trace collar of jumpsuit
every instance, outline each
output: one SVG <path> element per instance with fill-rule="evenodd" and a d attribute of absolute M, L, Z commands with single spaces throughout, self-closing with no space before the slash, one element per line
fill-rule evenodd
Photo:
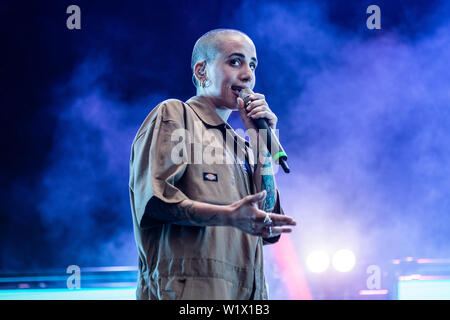
<path fill-rule="evenodd" d="M 249 156 L 249 146 L 246 140 L 236 134 L 228 124 L 223 121 L 206 99 L 200 96 L 195 96 L 184 102 L 174 99 L 164 101 L 151 111 L 140 128 L 133 142 L 130 163 L 130 181 L 129 185 L 135 237 L 139 255 L 139 274 L 137 286 L 137 299 L 268 299 L 263 269 L 263 239 L 243 232 L 236 228 L 227 226 L 213 227 L 192 227 L 158 222 L 157 216 L 164 212 L 148 212 L 146 205 L 154 195 L 167 203 L 177 203 L 186 199 L 224 205 L 232 204 L 246 196 L 260 191 L 260 184 L 256 181 L 261 178 L 252 166 L 248 175 L 237 163 L 228 164 L 184 163 L 176 165 L 171 162 L 170 151 L 173 146 L 170 136 L 171 132 L 180 128 L 193 133 L 200 122 L 202 135 L 219 126 L 228 129 L 225 134 L 231 134 L 243 142 L 244 154 Z M 219 139 L 223 138 L 223 130 L 215 130 L 213 134 Z M 205 173 L 215 175 L 217 179 L 205 179 Z M 236 154 L 236 149 L 224 151 Z M 152 219 L 143 219 L 145 215 L 150 215 Z M 202 147 L 208 147 L 205 141 Z"/>
<path fill-rule="evenodd" d="M 223 121 L 223 120 L 217 113 L 214 108 L 210 107 L 205 97 L 201 96 L 194 96 L 186 102 L 193 110 L 201 120 L 211 126 L 217 126 L 224 125 L 229 127 L 229 125 Z"/>

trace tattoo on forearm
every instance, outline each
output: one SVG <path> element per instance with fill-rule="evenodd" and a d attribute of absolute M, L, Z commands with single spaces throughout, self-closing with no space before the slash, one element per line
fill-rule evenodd
<path fill-rule="evenodd" d="M 217 214 L 213 214 L 212 216 L 208 217 L 203 217 L 197 214 L 195 210 L 194 209 L 194 203 L 195 202 L 191 201 L 186 205 L 177 204 L 175 210 L 180 211 L 184 213 L 184 217 L 188 218 L 187 219 L 183 219 L 179 224 L 193 225 L 202 226 L 207 225 L 215 220 L 217 216 Z"/>
<path fill-rule="evenodd" d="M 262 181 L 261 186 L 262 190 L 266 190 L 267 194 L 265 200 L 263 209 L 267 212 L 273 212 L 275 206 L 276 200 L 276 192 L 274 182 L 271 159 L 270 159 L 262 166 Z M 270 154 L 266 154 L 265 156 L 270 156 Z"/>
<path fill-rule="evenodd" d="M 152 212 L 156 214 L 155 219 L 165 221 L 163 222 L 175 223 L 180 225 L 191 226 L 204 226 L 212 222 L 217 218 L 217 214 L 213 214 L 212 216 L 208 217 L 203 217 L 198 215 L 195 211 L 194 206 L 193 200 L 186 204 L 169 204 L 164 202 L 158 198 L 154 197 L 151 200 L 151 208 Z"/>

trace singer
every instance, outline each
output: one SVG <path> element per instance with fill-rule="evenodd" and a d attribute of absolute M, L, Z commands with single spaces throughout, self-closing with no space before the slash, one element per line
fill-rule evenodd
<path fill-rule="evenodd" d="M 258 144 L 258 138 L 250 135 L 249 142 L 242 138 L 228 125 L 227 120 L 232 111 L 238 111 L 247 130 L 256 130 L 253 119 L 265 118 L 272 129 L 276 128 L 277 118 L 271 110 L 262 94 L 254 93 L 246 98 L 247 104 L 238 96 L 241 89 L 253 89 L 255 85 L 255 72 L 258 63 L 254 43 L 245 33 L 230 29 L 216 29 L 205 34 L 197 40 L 193 49 L 191 64 L 196 95 L 185 102 L 175 99 L 164 100 L 152 110 L 139 128 L 131 147 L 129 189 L 135 238 L 139 255 L 139 269 L 136 298 L 144 299 L 268 299 L 263 267 L 263 245 L 277 242 L 282 233 L 291 232 L 296 223 L 292 218 L 283 214 L 272 168 L 272 161 L 264 144 Z M 200 163 L 193 162 L 189 156 L 197 150 L 210 150 L 212 145 L 215 156 L 222 155 L 233 161 L 213 162 L 204 160 Z M 176 161 L 181 154 L 184 161 Z"/>

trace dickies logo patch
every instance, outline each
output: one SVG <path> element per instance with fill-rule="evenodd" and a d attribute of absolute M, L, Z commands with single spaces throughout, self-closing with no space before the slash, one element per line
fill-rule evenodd
<path fill-rule="evenodd" d="M 206 181 L 212 181 L 217 182 L 218 180 L 218 175 L 214 173 L 208 173 L 204 172 L 203 175 L 203 180 Z"/>

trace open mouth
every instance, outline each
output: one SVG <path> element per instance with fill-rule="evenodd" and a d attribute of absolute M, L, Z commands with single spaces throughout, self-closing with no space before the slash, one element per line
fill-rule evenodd
<path fill-rule="evenodd" d="M 239 96 L 240 91 L 245 88 L 243 87 L 235 86 L 231 86 L 232 91 L 234 92 L 236 96 Z"/>

